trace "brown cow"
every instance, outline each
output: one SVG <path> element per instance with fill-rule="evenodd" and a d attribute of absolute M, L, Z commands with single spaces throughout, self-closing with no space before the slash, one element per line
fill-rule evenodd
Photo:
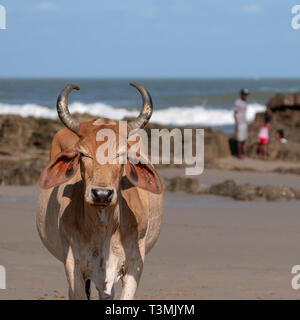
<path fill-rule="evenodd" d="M 99 294 L 99 299 L 112 299 L 114 295 L 114 284 L 121 278 L 123 287 L 120 299 L 134 299 L 143 267 L 145 256 L 157 241 L 161 225 L 163 189 L 159 175 L 150 163 L 143 164 L 130 159 L 124 164 L 100 164 L 96 157 L 97 150 L 104 141 L 97 141 L 97 133 L 103 129 L 113 130 L 118 138 L 119 130 L 118 122 L 108 119 L 100 118 L 96 120 L 81 123 L 71 116 L 68 109 L 68 96 L 72 89 L 80 90 L 77 86 L 69 85 L 59 95 L 57 105 L 58 115 L 66 127 L 58 132 L 53 139 L 50 155 L 50 162 L 41 174 L 40 183 L 41 190 L 37 219 L 37 227 L 43 243 L 52 254 L 64 264 L 69 287 L 69 299 L 89 299 L 91 280 L 95 285 Z M 146 125 L 152 114 L 152 102 L 150 94 L 140 85 L 132 83 L 141 93 L 143 100 L 143 109 L 137 119 L 128 123 L 128 132 L 133 132 Z M 122 153 L 119 149 L 119 139 L 116 143 L 119 158 Z"/>

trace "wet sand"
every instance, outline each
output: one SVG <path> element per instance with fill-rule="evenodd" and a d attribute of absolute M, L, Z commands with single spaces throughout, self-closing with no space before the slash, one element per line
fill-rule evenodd
<path fill-rule="evenodd" d="M 265 202 L 261 201 L 241 202 L 226 198 L 214 196 L 203 196 L 180 194 L 166 194 L 164 205 L 164 221 L 159 241 L 147 257 L 141 282 L 137 295 L 137 299 L 300 299 L 300 291 L 293 290 L 291 286 L 291 269 L 293 265 L 300 264 L 300 250 L 299 209 L 300 201 L 278 202 Z M 6 187 L 0 186 L 0 215 L 1 219 L 0 230 L 0 265 L 6 266 L 7 276 L 7 290 L 0 290 L 0 299 L 67 299 L 67 286 L 63 266 L 43 246 L 38 236 L 35 225 L 36 202 L 39 191 L 37 187 Z M 206 170 L 202 178 L 209 183 L 218 176 L 220 182 L 220 173 L 216 171 Z M 240 173 L 235 172 L 230 176 L 237 181 Z M 270 173 L 270 181 L 278 181 L 276 175 Z M 289 179 L 288 175 L 279 175 L 284 179 Z M 250 174 L 247 179 L 256 179 Z M 225 180 L 224 174 L 224 170 L 221 181 Z M 169 174 L 177 174 L 177 171 Z"/>

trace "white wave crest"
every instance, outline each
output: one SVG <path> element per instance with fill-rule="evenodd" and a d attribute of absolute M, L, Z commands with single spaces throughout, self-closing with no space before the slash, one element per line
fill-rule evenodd
<path fill-rule="evenodd" d="M 71 113 L 78 113 L 82 114 L 86 113 L 90 114 L 94 116 L 99 116 L 121 120 L 126 116 L 131 117 L 138 116 L 138 111 L 131 111 L 124 108 L 115 108 L 109 105 L 103 103 L 99 103 L 85 104 L 79 102 L 75 102 L 69 105 L 69 109 Z M 20 105 L 6 104 L 0 103 L 0 114 L 8 114 L 19 115 L 23 117 L 29 117 L 44 118 L 57 119 L 57 112 L 55 108 L 51 109 L 47 107 L 35 104 L 26 104 Z"/>
<path fill-rule="evenodd" d="M 167 125 L 190 125 L 213 126 L 221 126 L 234 124 L 233 110 L 199 106 L 187 107 L 174 107 L 176 106 L 165 109 L 156 109 L 153 113 L 151 120 L 152 122 Z M 69 108 L 71 113 L 88 113 L 94 116 L 98 116 L 105 117 L 117 120 L 121 120 L 125 117 L 134 117 L 139 114 L 139 110 L 130 110 L 123 108 L 118 108 L 102 103 L 85 104 L 80 102 L 73 102 Z M 0 114 L 10 114 L 19 115 L 23 117 L 35 117 L 55 119 L 57 118 L 57 114 L 56 109 L 51 109 L 44 106 L 33 104 L 29 104 L 17 105 L 0 103 Z M 265 112 L 266 106 L 255 103 L 248 105 L 247 116 L 248 123 L 249 122 L 253 121 L 257 112 Z"/>
<path fill-rule="evenodd" d="M 234 116 L 232 110 L 224 109 L 219 108 L 219 109 L 203 107 L 204 106 L 196 106 L 194 107 L 169 107 L 168 109 L 158 110 L 154 112 L 151 121 L 167 125 L 194 125 L 211 126 L 215 126 L 234 125 Z M 247 111 L 247 121 L 250 122 L 254 120 L 256 113 L 265 111 L 266 107 L 262 105 L 258 104 L 249 104 Z"/>

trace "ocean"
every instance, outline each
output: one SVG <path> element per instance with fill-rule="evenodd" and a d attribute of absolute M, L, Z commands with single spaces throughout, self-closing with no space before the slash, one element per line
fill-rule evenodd
<path fill-rule="evenodd" d="M 278 92 L 292 92 L 300 90 L 300 79 L 0 79 L 0 114 L 16 114 L 25 117 L 31 116 L 55 119 L 57 115 L 55 107 L 58 94 L 63 87 L 71 82 L 80 86 L 81 90 L 72 92 L 69 99 L 69 105 L 71 113 L 89 113 L 95 116 L 101 116 L 119 120 L 126 116 L 136 116 L 141 108 L 141 98 L 135 88 L 129 86 L 129 81 L 135 81 L 144 85 L 152 95 L 154 110 L 151 121 L 165 125 L 188 126 L 200 128 L 209 127 L 227 132 L 232 132 L 234 122 L 232 108 L 240 88 L 248 88 L 251 93 L 248 100 L 248 110 L 247 117 L 249 122 L 253 120 L 256 113 L 264 111 L 268 100 Z"/>

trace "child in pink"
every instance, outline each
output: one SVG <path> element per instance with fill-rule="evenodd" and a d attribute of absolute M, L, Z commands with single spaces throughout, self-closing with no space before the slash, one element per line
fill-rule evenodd
<path fill-rule="evenodd" d="M 267 146 L 269 139 L 270 118 L 270 116 L 266 114 L 265 113 L 264 121 L 265 122 L 261 125 L 258 137 L 260 146 L 259 147 L 259 155 L 265 159 L 266 159 L 267 155 Z"/>

